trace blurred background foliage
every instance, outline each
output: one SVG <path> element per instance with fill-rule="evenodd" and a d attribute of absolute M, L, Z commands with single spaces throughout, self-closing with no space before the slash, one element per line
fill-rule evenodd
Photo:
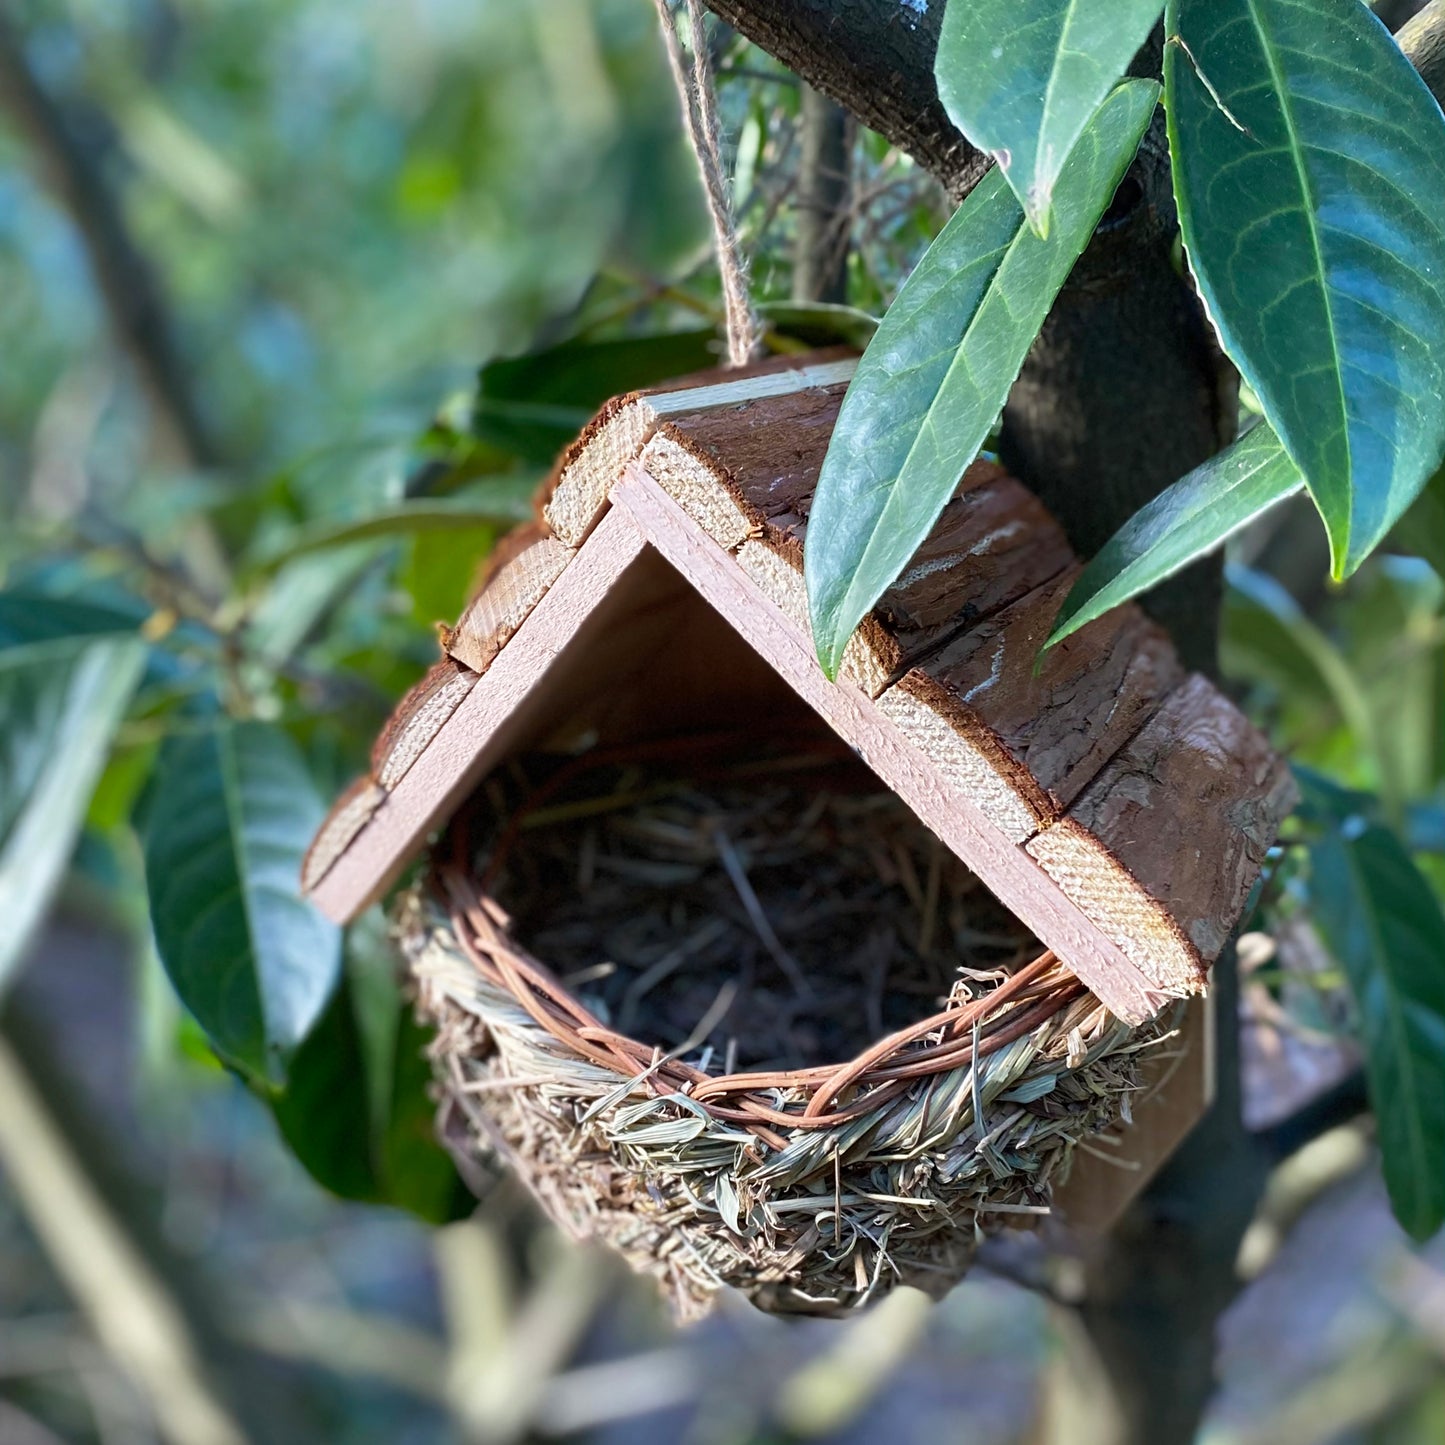
<path fill-rule="evenodd" d="M 493 1182 L 479 1214 L 431 1137 L 422 1038 L 398 989 L 381 918 L 306 945 L 329 962 L 283 1038 L 210 1026 L 205 984 L 187 983 L 188 914 L 172 919 L 153 879 L 183 870 L 223 755 L 283 784 L 293 835 L 358 771 L 386 711 L 436 654 L 434 622 L 455 617 L 492 540 L 522 515 L 549 460 L 605 396 L 715 358 L 719 304 L 701 201 L 649 4 L 642 0 L 25 0 L 0 7 L 0 895 L 0 991 L 7 987 L 0 1078 L 0 1440 L 128 1442 L 605 1439 L 1039 1439 L 1041 1409 L 1078 1364 L 1078 1340 L 1044 1295 L 1069 1296 L 1069 1260 L 1039 1277 L 1003 1258 L 932 1313 L 901 1295 L 854 1325 L 792 1328 L 732 1310 L 679 1338 L 609 1262 L 562 1247 L 507 1182 Z M 1283 515 L 1241 541 L 1231 570 L 1224 661 L 1237 692 L 1315 779 L 1297 841 L 1377 834 L 1445 899 L 1445 498 L 1439 478 L 1394 549 L 1330 591 L 1310 519 Z M 1368 1126 L 1348 1124 L 1281 1169 L 1241 1265 L 1260 1281 L 1231 1312 L 1210 1441 L 1428 1440 L 1445 1429 L 1445 1275 L 1440 1245 L 1412 1251 L 1383 1205 Z M 721 31 L 713 39 L 742 236 L 775 351 L 863 337 L 945 215 L 936 187 L 880 141 L 831 119 L 853 157 L 835 225 L 834 309 L 795 306 L 806 97 L 777 63 Z M 1294 1095 L 1354 1077 L 1359 1027 L 1339 956 L 1319 941 L 1307 848 L 1282 849 L 1245 947 L 1253 1112 L 1266 1129 Z M 203 878 L 212 890 L 241 881 L 223 856 Z M 198 1017 L 235 1069 L 218 1066 Z"/>

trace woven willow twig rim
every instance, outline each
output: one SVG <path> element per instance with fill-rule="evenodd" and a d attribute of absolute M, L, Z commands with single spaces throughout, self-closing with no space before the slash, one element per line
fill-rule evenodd
<path fill-rule="evenodd" d="M 479 975 L 514 998 L 535 1023 L 579 1057 L 619 1073 L 631 1083 L 643 1083 L 658 1097 L 684 1095 L 717 1121 L 742 1125 L 777 1149 L 785 1146 L 773 1129 L 827 1129 L 873 1113 L 922 1079 L 966 1066 L 1037 1030 L 1067 1006 L 1087 995 L 1082 983 L 1048 950 L 976 999 L 951 1001 L 948 1007 L 881 1039 L 851 1060 L 796 1070 L 713 1075 L 680 1059 L 690 1044 L 667 1053 L 608 1028 L 509 935 L 507 914 L 455 867 L 439 870 L 455 939 Z M 777 1106 L 783 1092 L 802 1103 L 801 1109 Z"/>

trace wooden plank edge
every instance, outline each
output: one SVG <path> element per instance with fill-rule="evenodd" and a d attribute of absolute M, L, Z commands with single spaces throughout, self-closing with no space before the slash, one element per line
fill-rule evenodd
<path fill-rule="evenodd" d="M 499 567 L 463 614 L 455 629 L 447 632 L 443 641 L 449 655 L 478 674 L 483 674 L 577 553 L 552 536 L 537 536 Z"/>
<path fill-rule="evenodd" d="M 332 920 L 346 924 L 390 888 L 432 829 L 444 821 L 450 807 L 469 787 L 505 741 L 505 725 L 536 692 L 566 653 L 569 639 L 643 551 L 645 542 L 625 512 L 609 512 L 489 668 L 483 685 L 472 688 L 399 782 L 379 804 L 312 889 L 313 902 Z"/>
<path fill-rule="evenodd" d="M 569 548 L 580 548 L 606 506 L 608 493 L 623 465 L 637 455 L 649 437 L 657 419 L 649 398 L 637 393 L 614 399 L 591 421 L 564 455 L 556 482 L 542 510 L 544 519 L 554 534 Z"/>
<path fill-rule="evenodd" d="M 1110 938 L 1159 992 L 1174 996 L 1204 992 L 1208 965 L 1166 905 L 1142 888 L 1122 861 L 1094 833 L 1066 814 L 1027 842 L 1026 849 L 1064 894 Z"/>
<path fill-rule="evenodd" d="M 1202 675 L 1192 674 L 1176 687 L 1077 798 L 1066 815 L 1029 842 L 1028 848 L 1060 886 L 1124 946 L 1148 953 L 1164 966 L 1155 981 L 1173 991 L 1202 987 L 1205 974 L 1234 930 L 1271 844 L 1298 797 L 1290 769 L 1233 703 Z M 1160 794 L 1172 811 L 1161 816 L 1157 806 Z"/>
<path fill-rule="evenodd" d="M 386 791 L 373 777 L 367 775 L 355 780 L 336 800 L 313 839 L 303 859 L 300 877 L 302 893 L 308 894 L 314 891 L 377 811 L 385 799 Z"/>
<path fill-rule="evenodd" d="M 476 682 L 477 674 L 448 657 L 442 657 L 403 697 L 374 744 L 372 755 L 372 774 L 387 791 L 395 787 Z"/>
<path fill-rule="evenodd" d="M 991 822 L 972 798 L 960 792 L 858 687 L 826 681 L 806 637 L 739 567 L 736 559 L 699 532 L 674 500 L 640 466 L 629 465 L 612 493 L 613 509 L 629 514 L 640 532 L 859 755 L 1043 942 L 1057 953 L 1109 1009 L 1126 1022 L 1139 1023 L 1154 1015 L 1168 998 L 1125 952 L 1070 900 L 1035 860 Z"/>
<path fill-rule="evenodd" d="M 556 536 L 570 547 L 579 547 L 603 511 L 610 490 L 624 465 L 636 457 L 665 416 L 731 406 L 755 399 L 781 396 L 849 380 L 856 369 L 857 357 L 849 356 L 812 362 L 794 357 L 776 358 L 739 376 L 675 389 L 632 394 L 610 402 L 564 454 L 550 499 L 543 506 L 543 515 Z"/>
<path fill-rule="evenodd" d="M 1025 843 L 1058 814 L 1057 810 L 1026 768 L 1022 768 L 992 730 L 970 718 L 960 718 L 935 683 L 920 673 L 911 673 L 876 699 L 877 708 L 952 787 L 974 798 L 1000 832 L 1013 844 Z"/>

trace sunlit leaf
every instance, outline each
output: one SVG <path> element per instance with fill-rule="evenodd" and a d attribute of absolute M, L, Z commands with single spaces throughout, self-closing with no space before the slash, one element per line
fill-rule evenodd
<path fill-rule="evenodd" d="M 951 0 L 943 17 L 935 67 L 939 95 L 951 119 L 976 147 L 994 156 L 1039 237 L 1047 236 L 1053 192 L 1060 170 L 1091 117 L 1125 71 L 1162 12 L 1163 0 L 1029 0 Z"/>
<path fill-rule="evenodd" d="M 497 530 L 493 527 L 459 526 L 455 529 L 420 532 L 412 541 L 397 575 L 398 584 L 410 598 L 413 616 L 424 626 L 429 627 L 438 622 L 450 623 L 459 616 L 476 590 L 479 574 L 496 540 Z"/>
<path fill-rule="evenodd" d="M 1299 491 L 1303 484 L 1300 474 L 1269 427 L 1262 423 L 1228 449 L 1202 464 L 1137 512 L 1088 564 L 1062 605 L 1047 645 L 1053 645 L 1115 606 L 1145 592 L 1219 546 L 1282 499 Z"/>
<path fill-rule="evenodd" d="M 1325 940 L 1345 969 L 1359 1011 L 1370 1094 L 1376 1118 L 1387 1186 L 1396 1217 L 1413 1238 L 1426 1240 L 1445 1223 L 1445 916 L 1430 886 L 1393 833 L 1381 825 L 1353 818 L 1326 833 L 1312 848 L 1314 917 Z"/>
<path fill-rule="evenodd" d="M 280 729 L 259 722 L 219 723 L 194 734 L 170 739 L 160 753 L 154 790 L 147 804 L 145 824 L 146 876 L 157 948 L 174 987 L 223 1057 L 270 1086 L 283 1084 L 290 1055 L 314 1026 L 336 983 L 340 960 L 340 932 L 298 894 L 301 860 L 324 810 L 297 748 Z"/>
<path fill-rule="evenodd" d="M 64 632 L 65 623 L 91 628 L 97 624 L 96 610 L 65 606 L 49 611 L 49 599 L 29 599 L 30 627 L 6 626 L 7 599 L 0 600 L 0 811 L 0 991 L 23 956 L 63 877 L 115 734 L 145 670 L 146 644 L 116 629 L 108 635 Z"/>
<path fill-rule="evenodd" d="M 924 539 L 986 437 L 1052 302 L 1114 193 L 1154 109 L 1158 87 L 1142 80 L 1123 83 L 1105 102 L 1064 167 L 1054 196 L 1054 222 L 1045 241 L 1028 228 L 1017 201 L 997 172 L 985 177 L 946 226 L 906 283 L 859 364 L 832 437 L 811 512 L 805 567 L 815 644 L 825 671 L 834 675 L 849 636 Z"/>
<path fill-rule="evenodd" d="M 1165 81 L 1175 188 L 1188 258 L 1220 338 L 1302 472 L 1327 528 L 1336 576 L 1352 572 L 1411 503 L 1445 452 L 1445 201 L 1445 122 L 1434 99 L 1381 23 L 1356 0 L 1168 0 Z"/>
<path fill-rule="evenodd" d="M 717 366 L 721 359 L 715 327 L 596 342 L 573 340 L 519 357 L 494 361 L 481 369 L 472 419 L 475 436 L 531 462 L 547 465 L 570 443 L 603 402 L 616 395 L 656 384 L 681 375 Z"/>

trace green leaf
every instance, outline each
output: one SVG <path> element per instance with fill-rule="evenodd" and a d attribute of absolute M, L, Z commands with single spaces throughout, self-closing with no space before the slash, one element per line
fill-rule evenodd
<path fill-rule="evenodd" d="M 440 621 L 449 625 L 460 616 L 475 591 L 479 573 L 496 540 L 497 529 L 460 526 L 452 530 L 423 532 L 414 538 L 397 573 L 397 583 L 411 600 L 412 616 L 428 629 Z"/>
<path fill-rule="evenodd" d="M 836 303 L 785 301 L 762 301 L 756 307 L 759 318 L 770 331 L 813 347 L 849 346 L 862 351 L 870 342 L 878 327 L 878 319 L 869 313 L 851 306 Z"/>
<path fill-rule="evenodd" d="M 315 1024 L 336 983 L 341 955 L 339 930 L 299 896 L 299 865 L 324 810 L 297 748 L 280 729 L 257 722 L 221 723 L 209 731 L 170 739 L 161 752 L 145 825 L 146 876 L 157 948 L 173 985 L 223 1058 L 269 1086 L 283 1084 L 289 1057 Z"/>
<path fill-rule="evenodd" d="M 20 589 L 0 592 L 0 653 L 13 664 L 23 655 L 27 661 L 64 660 L 75 656 L 92 640 L 137 633 L 138 617 L 83 601 Z"/>
<path fill-rule="evenodd" d="M 1352 750 L 1365 765 L 1375 786 L 1383 789 L 1387 781 L 1382 740 L 1365 684 L 1332 638 L 1306 614 L 1295 599 L 1278 580 L 1255 570 L 1231 565 L 1225 570 L 1229 590 L 1252 605 L 1258 617 L 1272 621 L 1295 650 L 1298 663 L 1311 668 L 1352 733 Z"/>
<path fill-rule="evenodd" d="M 711 328 L 597 342 L 573 340 L 523 356 L 494 361 L 481 369 L 472 423 L 474 436 L 530 461 L 547 466 L 571 442 L 601 404 L 613 396 L 718 365 L 717 331 Z"/>
<path fill-rule="evenodd" d="M 433 1078 L 425 1051 L 432 1035 L 417 1022 L 411 1005 L 402 1007 L 397 1022 L 393 1087 L 380 1156 L 387 1201 L 435 1223 L 444 1223 L 468 1213 L 473 1201 L 461 1183 L 449 1155 L 436 1138 L 436 1106 L 430 1094 Z"/>
<path fill-rule="evenodd" d="M 1158 87 L 1140 80 L 1120 85 L 1102 106 L 1064 167 L 1055 191 L 1053 227 L 1046 241 L 1028 229 L 1021 208 L 997 171 L 984 178 L 939 235 L 905 284 L 860 363 L 829 445 L 810 517 L 805 569 L 816 648 L 826 673 L 835 675 L 849 636 L 922 542 L 989 433 L 1049 308 L 1116 189 L 1154 109 Z"/>
<path fill-rule="evenodd" d="M 976 147 L 994 156 L 1038 237 L 1047 237 L 1054 188 L 1060 171 L 1089 120 L 1121 76 L 1159 18 L 1164 0 L 1034 0 L 1022 7 L 1017 0 L 952 0 L 944 13 L 935 67 L 939 95 L 951 119 Z"/>
<path fill-rule="evenodd" d="M 285 1090 L 270 1101 L 281 1135 L 294 1155 L 317 1183 L 337 1196 L 362 1202 L 379 1202 L 380 1188 L 373 1154 L 366 1065 L 350 989 L 344 985 L 336 991 L 311 1033 L 297 1048 L 291 1060 Z"/>
<path fill-rule="evenodd" d="M 1165 82 L 1175 189 L 1188 259 L 1221 340 L 1303 474 L 1328 532 L 1336 577 L 1353 572 L 1415 498 L 1445 452 L 1445 239 L 1445 117 L 1382 23 L 1356 0 L 1168 0 Z"/>
<path fill-rule="evenodd" d="M 0 600 L 0 772 L 0 978 L 0 991 L 23 956 L 61 883 L 116 731 L 144 673 L 147 649 L 135 636 L 79 637 L 58 630 L 61 619 L 49 612 L 24 645 L 6 648 L 4 598 Z M 50 599 L 35 606 L 39 615 Z"/>
<path fill-rule="evenodd" d="M 484 493 L 460 498 L 405 502 L 361 517 L 338 521 L 329 519 L 306 525 L 267 549 L 256 565 L 259 573 L 272 573 L 299 557 L 352 545 L 364 541 L 404 538 L 420 534 L 486 526 L 508 526 L 531 517 L 536 477 L 499 479 L 489 482 Z"/>
<path fill-rule="evenodd" d="M 1328 946 L 1345 969 L 1359 1011 L 1370 1094 L 1377 1121 L 1386 1181 L 1396 1218 L 1415 1239 L 1425 1241 L 1445 1223 L 1445 916 L 1430 886 L 1395 835 L 1383 826 L 1357 819 L 1329 832 L 1312 847 L 1314 917 Z"/>
<path fill-rule="evenodd" d="M 424 1052 L 428 1039 L 396 982 L 394 957 L 377 914 L 360 920 L 349 935 L 344 978 L 319 1022 L 293 1056 L 286 1091 L 270 1099 L 277 1123 L 289 1147 L 316 1181 L 341 1197 L 404 1208 L 431 1222 L 445 1223 L 467 1207 L 467 1198 L 449 1156 L 437 1141 L 434 1128 L 436 1107 L 430 1095 L 431 1071 Z"/>
<path fill-rule="evenodd" d="M 1063 603 L 1046 646 L 1052 646 L 1113 607 L 1143 593 L 1224 543 L 1226 539 L 1304 485 L 1299 473 L 1270 427 L 1261 423 L 1229 448 L 1202 464 L 1133 515 L 1086 567 Z"/>

